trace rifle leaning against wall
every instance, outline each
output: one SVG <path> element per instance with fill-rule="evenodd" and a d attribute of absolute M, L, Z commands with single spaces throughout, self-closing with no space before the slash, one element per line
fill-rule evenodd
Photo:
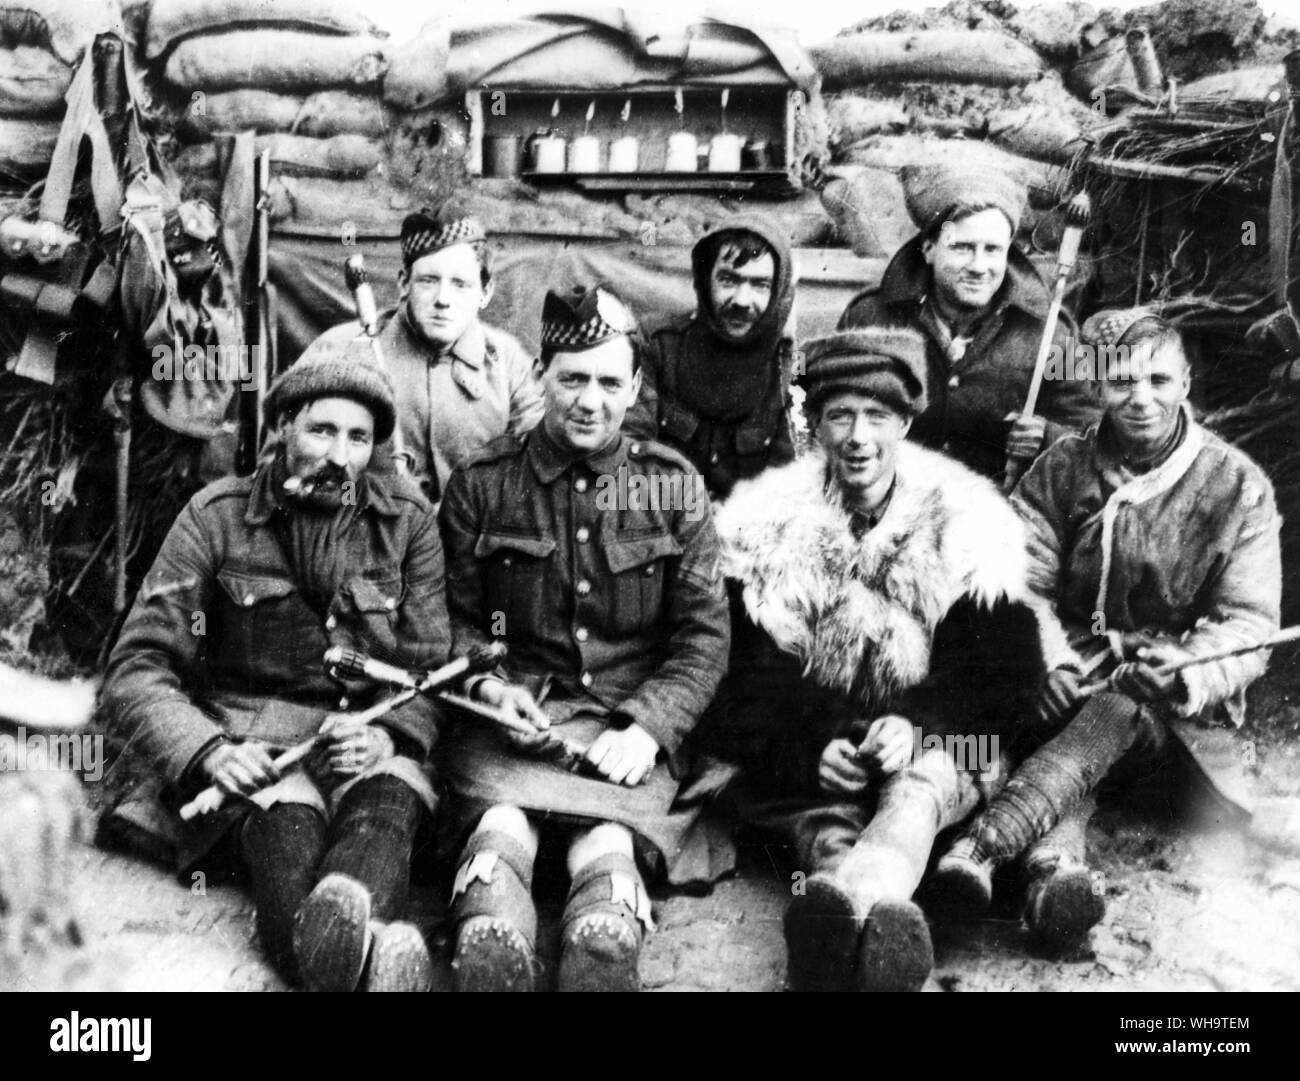
<path fill-rule="evenodd" d="M 251 378 L 240 388 L 239 429 L 236 469 L 241 476 L 252 473 L 256 468 L 264 437 L 263 403 L 270 383 L 278 371 L 276 343 L 277 325 L 275 288 L 269 283 L 269 218 L 270 152 L 263 150 L 255 159 L 253 195 L 254 205 L 254 226 L 246 273 L 244 318 L 246 342 L 252 362 Z"/>

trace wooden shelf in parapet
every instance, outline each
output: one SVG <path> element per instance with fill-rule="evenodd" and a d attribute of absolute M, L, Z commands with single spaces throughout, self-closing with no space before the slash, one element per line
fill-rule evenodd
<path fill-rule="evenodd" d="M 589 192 L 729 193 L 749 193 L 774 197 L 793 197 L 798 195 L 802 188 L 783 170 L 757 170 L 725 173 L 699 172 L 632 173 L 542 173 L 526 171 L 519 176 L 523 180 L 540 185 L 567 184 Z"/>
<path fill-rule="evenodd" d="M 723 86 L 646 84 L 614 90 L 479 87 L 466 92 L 465 107 L 469 120 L 468 172 L 473 176 L 485 175 L 486 140 L 502 137 L 518 139 L 518 163 L 513 175 L 537 185 L 567 185 L 591 192 L 690 192 L 751 194 L 769 198 L 793 198 L 803 189 L 795 156 L 795 129 L 798 115 L 807 100 L 795 87 L 769 83 L 729 86 L 725 122 L 720 101 Z M 703 149 L 720 133 L 737 136 L 750 145 L 765 144 L 765 158 L 753 167 L 730 172 L 672 172 L 666 171 L 668 138 L 677 131 L 690 131 Z M 602 141 L 600 172 L 531 172 L 525 147 L 529 136 L 546 129 L 567 140 L 590 134 Z M 639 145 L 639 169 L 635 172 L 610 172 L 607 168 L 610 143 L 623 135 L 635 136 Z M 675 108 L 679 90 L 684 104 L 680 117 Z M 630 104 L 626 121 L 622 111 Z"/>

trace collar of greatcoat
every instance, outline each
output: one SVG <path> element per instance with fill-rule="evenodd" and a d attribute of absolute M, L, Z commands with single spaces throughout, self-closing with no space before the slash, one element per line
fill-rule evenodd
<path fill-rule="evenodd" d="M 457 341 L 443 354 L 435 353 L 419 334 L 410 319 L 408 305 L 402 304 L 399 315 L 403 331 L 411 342 L 424 354 L 431 366 L 443 361 L 444 357 L 449 361 L 451 377 L 468 397 L 476 400 L 482 397 L 486 391 L 485 363 L 487 350 L 487 340 L 481 321 L 476 316 Z"/>
<path fill-rule="evenodd" d="M 894 255 L 881 278 L 878 294 L 884 303 L 892 305 L 910 303 L 921 304 L 933 287 L 932 269 L 925 261 L 922 251 L 924 240 L 919 234 L 901 247 Z M 1009 250 L 1005 278 L 990 307 L 991 311 L 1001 306 L 1017 308 L 1038 319 L 1045 318 L 1049 302 L 1048 289 L 1030 259 L 1014 243 Z"/>

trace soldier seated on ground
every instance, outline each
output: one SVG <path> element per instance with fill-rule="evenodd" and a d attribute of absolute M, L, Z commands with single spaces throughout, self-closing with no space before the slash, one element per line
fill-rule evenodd
<path fill-rule="evenodd" d="M 456 655 L 501 634 L 509 646 L 508 666 L 495 676 L 471 680 L 472 692 L 523 727 L 523 735 L 468 724 L 452 731 L 439 760 L 455 799 L 451 832 L 460 854 L 450 909 L 456 925 L 454 972 L 458 990 L 530 990 L 534 986 L 536 915 L 531 890 L 541 826 L 564 830 L 571 886 L 564 910 L 559 990 L 636 990 L 638 955 L 652 915 L 639 865 L 663 867 L 670 882 L 690 874 L 700 855 L 699 809 L 677 803 L 681 743 L 712 696 L 725 667 L 730 635 L 708 498 L 700 489 L 686 507 L 617 497 L 618 480 L 687 479 L 694 490 L 700 479 L 676 451 L 619 433 L 625 412 L 636 399 L 639 383 L 633 321 L 623 304 L 605 289 L 578 287 L 573 293 L 548 292 L 543 311 L 541 368 L 546 407 L 542 422 L 527 435 L 496 440 L 452 474 L 439 512 L 448 561 L 448 600 Z M 576 749 L 585 768 L 571 773 L 555 761 L 566 745 Z"/>
<path fill-rule="evenodd" d="M 911 329 L 873 328 L 838 333 L 807 343 L 802 384 L 815 451 L 739 485 L 718 513 L 724 572 L 740 591 L 746 620 L 736 630 L 730 671 L 700 733 L 700 748 L 739 763 L 743 772 L 730 793 L 736 820 L 750 832 L 788 845 L 801 876 L 785 924 L 791 984 L 800 989 L 919 990 L 933 965 L 926 917 L 913 901 L 938 833 L 971 815 L 997 774 L 999 741 L 1014 731 L 1044 672 L 1045 639 L 1028 599 L 1023 527 L 991 483 L 945 456 L 903 440 L 926 401 L 924 341 Z"/>
<path fill-rule="evenodd" d="M 198 493 L 178 517 L 140 591 L 109 661 L 103 697 L 110 730 L 139 752 L 145 765 L 140 795 L 117 810 L 136 826 L 174 843 L 183 872 L 218 849 L 233 856 L 251 877 L 261 944 L 287 978 L 318 990 L 428 990 L 433 972 L 422 935 L 403 917 L 415 829 L 437 800 L 422 764 L 437 736 L 435 705 L 422 695 L 367 725 L 355 716 L 375 690 L 333 678 L 321 666 L 330 646 L 360 649 L 412 668 L 432 668 L 444 662 L 449 645 L 440 541 L 433 507 L 408 479 L 369 471 L 373 447 L 390 436 L 396 421 L 392 383 L 373 363 L 365 342 L 345 352 L 296 364 L 270 388 L 266 418 L 280 438 L 274 454 L 250 477 L 223 479 Z M 211 784 L 231 797 L 220 810 L 183 824 L 176 807 Z M 307 762 L 283 773 L 272 761 L 277 752 L 314 736 L 322 744 Z"/>
<path fill-rule="evenodd" d="M 1141 308 L 1097 313 L 1083 327 L 1084 342 L 1097 350 L 1096 387 L 1105 416 L 1095 430 L 1059 441 L 1033 465 L 1013 493 L 1013 503 L 1028 526 L 1032 587 L 1051 605 L 1079 655 L 1052 671 L 1039 707 L 1048 733 L 1060 729 L 1018 767 L 1005 789 L 965 831 L 937 866 L 936 901 L 948 917 L 978 918 L 991 903 L 993 870 L 1019 858 L 1024 918 L 1043 946 L 1056 953 L 1079 945 L 1104 914 L 1104 898 L 1086 868 L 1084 842 L 1095 787 L 1113 768 L 1116 780 L 1160 773 L 1203 803 L 1218 820 L 1245 822 L 1251 802 L 1231 733 L 1244 720 L 1245 690 L 1265 669 L 1266 652 L 1250 652 L 1168 672 L 1164 666 L 1266 641 L 1278 628 L 1281 590 L 1280 523 L 1270 482 L 1253 461 L 1197 424 L 1187 403 L 1191 374 L 1179 333 L 1155 312 Z M 1085 667 L 1093 680 L 1109 674 L 1109 687 L 1089 698 L 1080 694 Z"/>

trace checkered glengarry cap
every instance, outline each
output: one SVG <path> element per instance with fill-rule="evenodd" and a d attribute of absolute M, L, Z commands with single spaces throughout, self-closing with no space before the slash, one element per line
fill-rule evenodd
<path fill-rule="evenodd" d="M 1106 309 L 1096 312 L 1086 320 L 1080 328 L 1080 337 L 1082 341 L 1096 347 L 1116 346 L 1130 328 L 1143 319 L 1155 319 L 1163 323 L 1165 321 L 1156 310 L 1143 306 L 1124 309 Z"/>
<path fill-rule="evenodd" d="M 582 351 L 593 347 L 615 336 L 633 334 L 638 327 L 635 318 L 620 299 L 600 286 L 576 285 L 566 292 L 548 291 L 544 301 L 542 315 L 542 347 L 560 351 Z"/>
<path fill-rule="evenodd" d="M 426 207 L 407 216 L 402 223 L 400 242 L 404 265 L 410 267 L 417 259 L 455 244 L 486 240 L 486 234 L 478 220 L 465 213 L 462 208 L 452 203 L 445 203 L 435 212 Z"/>

